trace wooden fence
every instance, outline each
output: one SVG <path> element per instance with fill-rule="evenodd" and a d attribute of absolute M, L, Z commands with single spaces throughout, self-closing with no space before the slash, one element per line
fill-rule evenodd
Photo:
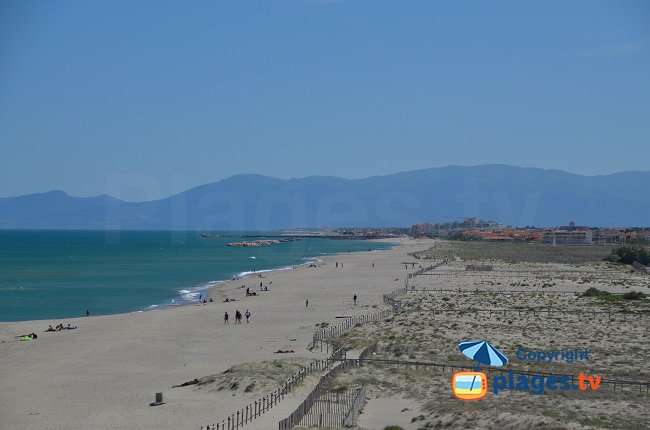
<path fill-rule="evenodd" d="M 454 289 L 446 289 L 442 287 L 438 288 L 433 288 L 419 287 L 411 285 L 408 292 L 415 293 L 419 292 L 424 293 L 426 292 L 431 293 L 460 293 L 483 294 L 525 294 L 572 295 L 584 294 L 584 291 L 571 291 L 549 290 L 546 289 L 542 290 L 502 290 L 478 289 L 464 289 L 460 288 Z M 624 293 L 610 293 L 613 295 L 621 295 Z"/>
<path fill-rule="evenodd" d="M 639 320 L 644 317 L 650 317 L 650 312 L 639 312 L 620 310 L 613 310 L 609 309 L 605 310 L 568 309 L 560 309 L 539 307 L 535 308 L 519 308 L 487 309 L 483 308 L 429 309 L 413 308 L 409 309 L 410 312 L 431 313 L 433 316 L 464 315 L 468 314 L 477 316 L 483 314 L 489 315 L 489 317 L 515 315 L 519 317 L 524 316 L 528 316 L 537 317 L 542 316 L 558 318 L 577 317 L 591 317 L 595 319 L 598 316 L 602 316 L 607 315 L 608 319 L 617 318 L 622 318 L 623 321 L 632 320 Z"/>
<path fill-rule="evenodd" d="M 366 387 L 365 385 L 360 388 L 354 401 L 349 411 L 347 416 L 344 421 L 344 427 L 352 427 L 356 426 L 359 414 L 365 403 L 366 399 Z"/>
<path fill-rule="evenodd" d="M 376 352 L 377 350 L 377 344 L 376 342 L 367 347 L 359 354 L 358 359 L 360 362 L 364 360 L 372 354 Z"/>
<path fill-rule="evenodd" d="M 559 279 L 578 280 L 582 279 L 589 280 L 612 280 L 612 276 L 616 277 L 620 276 L 621 272 L 609 272 L 606 277 L 602 271 L 597 273 L 593 272 L 553 271 L 544 272 L 499 270 L 485 271 L 449 270 L 444 270 L 436 271 L 428 270 L 421 273 L 415 272 L 411 275 L 418 276 L 424 276 L 436 278 L 467 278 L 492 279 L 496 278 L 515 279 L 542 279 L 546 280 L 553 279 Z"/>
<path fill-rule="evenodd" d="M 237 430 L 256 419 L 279 403 L 300 382 L 307 376 L 315 372 L 320 372 L 333 369 L 335 363 L 342 363 L 346 366 L 346 350 L 342 348 L 335 349 L 327 340 L 340 335 L 360 323 L 382 320 L 393 315 L 391 310 L 383 310 L 373 314 L 351 317 L 336 326 L 316 331 L 313 336 L 312 347 L 319 343 L 322 352 L 324 344 L 328 353 L 331 347 L 333 352 L 328 358 L 312 362 L 291 376 L 284 385 L 265 396 L 235 412 L 208 428 L 216 430 Z M 361 353 L 369 354 L 368 348 Z"/>
<path fill-rule="evenodd" d="M 444 264 L 446 264 L 445 260 L 440 262 L 423 268 L 422 268 L 412 273 L 408 274 L 409 279 L 417 277 L 432 271 Z"/>
<path fill-rule="evenodd" d="M 341 335 L 358 324 L 362 324 L 368 322 L 372 322 L 382 320 L 390 317 L 394 314 L 392 310 L 383 310 L 372 314 L 355 316 L 347 318 L 342 322 L 334 326 L 319 330 L 314 333 L 311 347 L 314 348 L 320 346 L 321 352 L 325 346 L 326 352 L 329 352 L 329 348 L 333 348 L 327 340 Z"/>
<path fill-rule="evenodd" d="M 338 366 L 334 367 L 321 377 L 318 383 L 305 399 L 292 414 L 278 423 L 279 430 L 285 430 L 290 429 L 297 425 L 301 424 L 303 419 L 307 416 L 312 408 L 323 394 L 326 393 L 329 382 L 339 373 L 353 366 L 360 366 L 375 349 L 377 344 L 373 344 L 362 351 L 357 359 L 343 359 Z M 356 399 L 345 414 L 344 419 L 348 417 L 355 406 L 360 410 L 365 399 L 365 390 L 363 390 L 363 399 Z M 334 423 L 338 418 L 328 416 L 321 418 Z M 358 416 L 358 409 L 354 414 Z M 338 413 L 342 410 L 337 409 Z M 357 402 L 361 402 L 360 406 Z M 323 412 L 323 408 L 319 411 Z M 314 416 L 319 416 L 315 413 Z"/>
<path fill-rule="evenodd" d="M 391 307 L 393 314 L 399 313 L 401 306 L 401 301 L 397 298 L 406 294 L 408 290 L 408 284 L 403 288 L 401 288 L 394 290 L 391 292 L 383 295 L 383 303 Z"/>
<path fill-rule="evenodd" d="M 339 418 L 327 417 L 321 412 L 314 412 L 313 416 L 316 421 L 310 418 L 303 420 L 325 392 L 327 383 L 337 374 L 352 366 L 360 366 L 372 364 L 420 369 L 418 368 L 429 368 L 438 369 L 442 372 L 452 373 L 462 370 L 475 370 L 474 366 L 445 363 L 441 363 L 418 361 L 368 358 L 372 352 L 377 351 L 377 346 L 374 344 L 364 350 L 356 360 L 347 358 L 321 378 L 319 383 L 301 405 L 287 418 L 279 422 L 279 430 L 287 430 L 296 425 L 320 425 L 334 427 L 338 427 Z M 615 391 L 637 391 L 642 394 L 650 394 L 650 383 L 646 382 L 619 380 L 602 378 L 601 386 L 611 388 Z M 495 374 L 504 375 L 510 372 L 517 375 L 540 376 L 546 378 L 552 376 L 557 378 L 568 377 L 571 385 L 575 386 L 577 379 L 575 375 L 562 374 L 543 372 L 534 372 L 522 370 L 497 368 L 483 366 L 478 369 L 490 375 Z M 358 415 L 358 411 L 362 408 L 366 395 L 363 391 L 364 397 L 359 399 L 349 411 L 348 416 L 354 414 Z M 340 409 L 338 409 L 337 417 L 341 416 Z"/>
<path fill-rule="evenodd" d="M 331 354 L 328 358 L 311 362 L 300 370 L 289 377 L 285 384 L 267 395 L 239 410 L 231 414 L 217 423 L 207 427 L 207 430 L 234 430 L 239 429 L 258 418 L 278 404 L 289 393 L 310 374 L 332 369 L 338 363 L 346 361 L 346 350 L 340 347 Z"/>
<path fill-rule="evenodd" d="M 650 317 L 650 312 L 640 312 L 621 310 L 604 309 L 600 310 L 593 309 L 591 310 L 583 309 L 567 310 L 539 307 L 535 308 L 517 308 L 495 309 L 474 308 L 454 309 L 431 309 L 411 308 L 408 312 L 430 312 L 434 315 L 465 314 L 472 314 L 479 315 L 486 312 L 491 317 L 494 315 L 501 315 L 505 316 L 516 313 L 518 317 L 526 313 L 535 317 L 539 315 L 545 315 L 549 317 L 585 316 L 594 318 L 606 315 L 610 320 L 614 317 L 622 317 L 624 321 L 638 319 L 645 317 Z M 409 291 L 411 293 L 425 292 L 429 293 L 488 294 L 528 294 L 533 295 L 537 294 L 562 295 L 579 295 L 585 293 L 578 291 L 541 291 L 519 290 L 503 290 L 499 291 L 495 290 L 447 289 L 437 289 L 417 288 L 412 285 Z M 609 293 L 612 295 L 622 295 L 625 293 Z"/>
<path fill-rule="evenodd" d="M 453 363 L 439 363 L 422 361 L 404 360 L 382 359 L 373 358 L 361 360 L 363 365 L 372 364 L 409 368 L 433 368 L 441 370 L 443 372 L 452 373 L 463 370 L 475 370 L 475 367 L 471 365 L 461 365 Z M 568 376 L 570 380 L 571 385 L 574 386 L 577 379 L 575 375 L 551 373 L 547 372 L 539 372 L 483 366 L 478 369 L 490 375 L 495 374 L 503 375 L 510 372 L 517 375 L 537 376 L 541 376 L 545 377 L 554 376 L 559 378 Z M 631 390 L 643 393 L 650 394 L 650 382 L 634 381 L 601 378 L 601 385 L 609 387 L 615 390 Z M 347 359 L 348 362 L 360 361 L 358 359 Z"/>
<path fill-rule="evenodd" d="M 343 391 L 326 391 L 317 398 L 303 417 L 298 425 L 304 427 L 310 427 L 314 426 L 332 428 L 341 428 L 356 425 L 358 414 L 365 401 L 366 386 L 359 388 L 348 389 Z"/>

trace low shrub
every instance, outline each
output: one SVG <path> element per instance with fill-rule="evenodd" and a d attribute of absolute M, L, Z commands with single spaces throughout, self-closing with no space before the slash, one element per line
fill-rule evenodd
<path fill-rule="evenodd" d="M 594 297 L 605 301 L 614 302 L 620 300 L 621 298 L 620 296 L 606 291 L 600 290 L 596 288 L 591 287 L 581 294 L 582 297 Z"/>
<path fill-rule="evenodd" d="M 623 294 L 622 298 L 625 300 L 639 300 L 643 299 L 647 296 L 641 292 L 636 291 L 632 291 L 624 294 Z"/>

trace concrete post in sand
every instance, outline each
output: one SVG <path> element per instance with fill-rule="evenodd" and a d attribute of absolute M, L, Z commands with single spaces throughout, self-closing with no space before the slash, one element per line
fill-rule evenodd
<path fill-rule="evenodd" d="M 156 406 L 164 404 L 162 391 L 157 393 L 155 393 L 155 402 L 151 403 L 150 402 L 150 406 Z"/>

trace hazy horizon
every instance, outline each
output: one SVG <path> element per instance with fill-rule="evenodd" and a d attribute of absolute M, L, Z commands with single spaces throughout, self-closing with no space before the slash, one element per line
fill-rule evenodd
<path fill-rule="evenodd" d="M 551 168 L 546 169 L 542 168 L 527 166 L 520 166 L 496 163 L 489 163 L 487 164 L 466 165 L 456 164 L 452 164 L 441 166 L 392 172 L 361 177 L 347 177 L 331 175 L 311 175 L 299 177 L 266 175 L 250 172 L 235 173 L 229 176 L 221 178 L 202 184 L 197 184 L 189 188 L 182 189 L 172 194 L 162 195 L 160 197 L 148 200 L 133 200 L 123 199 L 118 196 L 105 192 L 94 194 L 84 195 L 74 194 L 64 189 L 49 189 L 16 195 L 0 195 L 0 198 L 7 198 L 18 197 L 35 194 L 43 194 L 51 192 L 62 192 L 71 197 L 87 198 L 92 197 L 97 197 L 105 195 L 121 200 L 128 203 L 137 203 L 168 198 L 173 195 L 206 185 L 213 184 L 234 177 L 240 176 L 255 175 L 282 180 L 300 180 L 315 177 L 328 177 L 347 180 L 360 180 L 375 177 L 384 177 L 404 173 L 435 169 L 442 169 L 454 167 L 469 168 L 491 166 L 500 166 L 524 169 L 533 169 L 547 171 L 557 171 L 577 176 L 592 177 L 606 176 L 629 173 L 645 173 L 650 172 L 650 169 L 644 170 L 630 170 L 613 172 L 601 174 L 586 175 L 564 170 Z M 138 187 L 137 181 L 135 181 L 129 186 Z"/>
<path fill-rule="evenodd" d="M 436 166 L 498 163 L 556 169 L 587 175 L 645 169 L 650 155 L 650 103 L 650 3 L 642 1 L 507 2 L 430 2 L 281 0 L 238 2 L 42 2 L 26 1 L 0 3 L 0 197 L 60 189 L 78 197 L 109 193 L 111 184 L 148 184 L 149 196 L 127 187 L 119 197 L 129 201 L 159 198 L 247 171 L 282 178 L 328 175 L 353 179 Z"/>

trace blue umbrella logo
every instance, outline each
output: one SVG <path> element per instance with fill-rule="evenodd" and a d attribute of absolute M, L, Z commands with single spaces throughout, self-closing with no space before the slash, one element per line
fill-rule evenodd
<path fill-rule="evenodd" d="M 479 369 L 479 363 L 492 366 L 502 366 L 508 363 L 508 359 L 505 355 L 486 340 L 480 340 L 478 341 L 472 341 L 460 342 L 459 347 L 460 351 L 466 356 L 472 360 L 476 361 L 476 369 Z"/>

